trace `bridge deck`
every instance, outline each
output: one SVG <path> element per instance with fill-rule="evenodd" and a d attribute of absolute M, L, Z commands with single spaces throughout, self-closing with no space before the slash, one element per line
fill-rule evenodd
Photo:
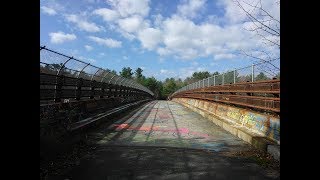
<path fill-rule="evenodd" d="M 95 142 L 98 148 L 94 152 L 83 157 L 77 166 L 67 171 L 62 178 L 75 179 L 185 179 L 206 179 L 210 178 L 219 179 L 279 179 L 279 172 L 272 170 L 266 170 L 251 160 L 245 159 L 239 157 L 225 156 L 226 152 L 245 151 L 250 149 L 249 145 L 245 142 L 222 129 L 198 114 L 191 111 L 179 104 L 169 101 L 153 101 L 148 103 L 141 108 L 130 114 L 116 121 L 112 124 L 98 132 L 93 132 L 89 135 L 91 139 L 100 139 Z"/>
<path fill-rule="evenodd" d="M 218 126 L 207 120 L 197 113 L 191 111 L 179 104 L 169 101 L 153 101 L 146 105 L 133 115 L 127 116 L 117 121 L 113 124 L 105 131 L 106 133 L 103 139 L 97 142 L 102 145 L 118 145 L 151 146 L 164 146 L 190 148 L 207 149 L 215 151 L 244 149 L 249 146 L 239 138 L 235 137 Z"/>

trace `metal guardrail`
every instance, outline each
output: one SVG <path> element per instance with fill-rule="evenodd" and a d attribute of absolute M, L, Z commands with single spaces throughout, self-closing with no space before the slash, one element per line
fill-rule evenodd
<path fill-rule="evenodd" d="M 253 64 L 250 66 L 240 68 L 230 71 L 225 72 L 221 74 L 212 76 L 198 81 L 187 85 L 174 92 L 171 96 L 173 96 L 177 93 L 184 91 L 190 90 L 207 87 L 214 86 L 216 86 L 228 84 L 232 84 L 244 82 L 254 82 L 263 80 L 280 79 L 280 59 L 273 59 L 275 60 L 271 60 Z"/>
<path fill-rule="evenodd" d="M 91 64 L 49 49 L 44 46 L 40 46 L 40 97 L 43 100 L 53 100 L 56 102 L 60 102 L 64 98 L 71 98 L 79 100 L 80 98 L 85 97 L 102 96 L 106 94 L 108 96 L 129 96 L 132 94 L 151 97 L 155 94 L 145 87 L 133 80 L 122 77 L 112 73 L 110 70 L 106 70 L 95 66 Z"/>
<path fill-rule="evenodd" d="M 181 91 L 176 93 L 169 98 L 190 98 L 229 104 L 251 108 L 266 111 L 278 113 L 280 112 L 280 80 L 266 80 L 268 81 L 249 82 L 214 86 L 195 89 L 191 90 Z"/>

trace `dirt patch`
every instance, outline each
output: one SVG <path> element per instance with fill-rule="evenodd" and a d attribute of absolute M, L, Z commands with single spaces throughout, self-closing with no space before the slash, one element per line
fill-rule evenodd
<path fill-rule="evenodd" d="M 280 161 L 275 160 L 271 155 L 261 150 L 254 148 L 250 148 L 249 150 L 232 152 L 223 152 L 224 155 L 232 157 L 247 158 L 254 161 L 261 166 L 265 168 L 269 168 L 277 170 L 281 171 L 280 170 Z"/>

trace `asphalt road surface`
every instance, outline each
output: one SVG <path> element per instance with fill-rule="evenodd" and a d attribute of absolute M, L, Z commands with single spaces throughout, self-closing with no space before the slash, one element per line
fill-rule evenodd
<path fill-rule="evenodd" d="M 239 157 L 232 155 L 236 152 L 247 151 L 251 149 L 250 145 L 226 131 L 200 115 L 188 109 L 177 103 L 170 101 L 153 101 L 144 105 L 144 106 L 96 132 L 89 134 L 89 139 L 95 144 L 96 148 L 94 151 L 86 155 L 73 167 L 64 171 L 63 175 L 50 178 L 53 179 L 67 179 L 71 180 L 76 179 L 82 180 L 87 179 L 107 180 L 116 179 L 237 179 L 280 179 L 280 170 L 271 169 L 263 167 L 253 160 L 249 158 Z"/>

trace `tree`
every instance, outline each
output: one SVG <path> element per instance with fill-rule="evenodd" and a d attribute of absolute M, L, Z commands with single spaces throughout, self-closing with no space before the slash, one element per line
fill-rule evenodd
<path fill-rule="evenodd" d="M 249 2 L 245 0 L 233 0 L 236 6 L 238 6 L 242 12 L 244 12 L 247 18 L 245 23 L 249 25 L 247 29 L 249 31 L 260 37 L 263 42 L 269 49 L 271 48 L 276 49 L 280 49 L 280 16 L 278 16 L 277 11 L 273 11 L 266 8 L 267 6 L 264 6 L 266 3 L 270 3 L 268 7 L 280 7 L 280 1 L 274 0 L 273 2 L 269 1 L 254 0 Z M 271 54 L 261 50 L 254 50 L 258 53 L 251 53 L 241 50 L 243 54 L 249 57 L 256 59 L 256 60 L 265 62 L 271 60 L 276 59 L 280 59 L 280 54 L 278 53 L 274 55 L 269 55 Z M 265 4 L 263 6 L 262 2 Z M 273 6 L 271 3 L 274 3 Z"/>
<path fill-rule="evenodd" d="M 114 70 L 112 70 L 111 73 L 115 75 L 117 75 L 117 72 Z"/>
<path fill-rule="evenodd" d="M 127 78 L 131 79 L 133 74 L 132 69 L 129 67 L 124 67 L 120 73 L 121 76 Z"/>
<path fill-rule="evenodd" d="M 212 76 L 217 75 L 219 75 L 219 72 L 215 71 L 217 72 L 212 73 Z"/>
<path fill-rule="evenodd" d="M 136 80 L 137 79 L 141 79 L 143 75 L 142 74 L 143 70 L 141 68 L 137 68 L 135 71 Z"/>
<path fill-rule="evenodd" d="M 187 77 L 184 81 L 184 85 L 187 85 L 203 79 L 210 77 L 212 75 L 207 71 L 201 71 L 203 72 L 199 71 L 201 72 L 194 72 L 191 77 Z"/>
<path fill-rule="evenodd" d="M 117 75 L 117 72 L 115 70 L 111 70 L 107 68 L 106 71 L 107 71 L 112 74 Z"/>
<path fill-rule="evenodd" d="M 40 67 L 44 72 L 52 74 L 57 74 L 59 71 L 60 69 L 60 75 L 71 75 L 76 73 L 74 72 L 73 74 L 71 70 L 66 68 L 67 67 L 63 67 L 63 63 L 57 64 L 58 63 L 55 63 L 51 64 L 47 64 L 43 67 L 44 66 Z"/>
<path fill-rule="evenodd" d="M 201 71 L 199 72 L 194 72 L 192 76 L 192 78 L 197 79 L 195 80 L 200 80 L 210 77 L 210 73 L 207 71 L 202 71 L 204 72 Z"/>
<path fill-rule="evenodd" d="M 255 77 L 255 81 L 261 81 L 266 80 L 270 80 L 270 78 L 269 78 L 262 72 L 261 72 Z"/>
<path fill-rule="evenodd" d="M 161 98 L 162 92 L 162 84 L 159 80 L 158 82 L 154 77 L 150 77 L 145 79 L 144 80 L 142 84 L 143 85 L 146 87 L 155 94 L 155 98 L 157 98 L 157 99 Z"/>
<path fill-rule="evenodd" d="M 224 84 L 228 84 L 232 83 L 233 85 L 234 81 L 239 82 L 237 81 L 238 79 L 239 72 L 238 74 L 237 70 L 234 74 L 234 71 L 231 71 L 224 73 Z"/>
<path fill-rule="evenodd" d="M 174 92 L 180 88 L 181 87 L 178 87 L 174 79 L 174 78 L 167 78 L 165 81 L 164 85 L 163 83 L 163 96 L 166 97 L 167 97 Z"/>

